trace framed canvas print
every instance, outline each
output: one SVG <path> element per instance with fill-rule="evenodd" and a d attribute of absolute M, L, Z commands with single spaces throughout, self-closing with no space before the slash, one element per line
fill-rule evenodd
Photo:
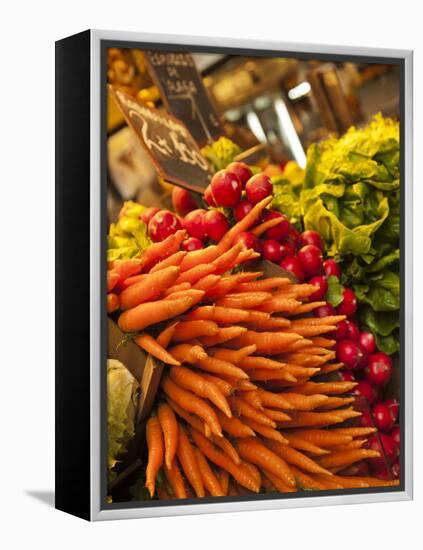
<path fill-rule="evenodd" d="M 412 52 L 401 51 L 98 31 L 87 31 L 56 42 L 56 508 L 90 520 L 129 518 L 412 499 Z"/>

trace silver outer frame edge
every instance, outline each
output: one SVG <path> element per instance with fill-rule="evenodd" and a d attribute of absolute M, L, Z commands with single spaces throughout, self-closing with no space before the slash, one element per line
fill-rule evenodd
<path fill-rule="evenodd" d="M 157 34 L 101 30 L 91 30 L 91 91 L 90 136 L 91 154 L 90 177 L 90 319 L 91 341 L 90 349 L 91 389 L 90 414 L 91 428 L 91 520 L 107 520 L 246 511 L 259 511 L 298 507 L 325 506 L 411 500 L 413 496 L 413 382 L 412 374 L 413 360 L 413 197 L 413 52 L 409 50 L 279 42 L 224 38 Z M 105 40 L 183 45 L 243 48 L 298 53 L 375 56 L 396 58 L 405 60 L 404 72 L 404 116 L 406 127 L 403 135 L 405 156 L 403 177 L 408 184 L 403 191 L 405 195 L 405 251 L 401 251 L 405 256 L 405 337 L 403 342 L 405 363 L 405 404 L 401 404 L 405 415 L 405 460 L 403 464 L 405 475 L 405 490 L 389 492 L 299 498 L 186 504 L 186 505 L 137 508 L 101 509 L 100 493 L 101 481 L 100 462 L 101 436 L 100 413 L 101 394 L 100 389 L 100 317 L 101 291 L 99 283 L 102 270 L 100 254 L 101 246 L 100 224 L 101 216 L 101 186 L 100 175 L 101 143 L 100 96 L 101 52 L 100 43 Z"/>

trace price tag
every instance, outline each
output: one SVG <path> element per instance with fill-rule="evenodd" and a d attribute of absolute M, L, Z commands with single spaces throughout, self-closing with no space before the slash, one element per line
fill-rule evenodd
<path fill-rule="evenodd" d="M 211 169 L 185 125 L 177 119 L 171 116 L 150 108 L 134 98 L 115 88 L 111 87 L 111 92 L 128 124 L 134 131 L 147 151 L 159 174 L 166 181 L 203 194 L 210 181 L 212 174 Z"/>

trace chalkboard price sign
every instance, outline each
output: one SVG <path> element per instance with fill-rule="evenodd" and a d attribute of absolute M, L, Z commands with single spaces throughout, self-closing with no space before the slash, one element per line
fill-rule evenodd
<path fill-rule="evenodd" d="M 160 176 L 167 181 L 202 194 L 210 181 L 212 173 L 207 161 L 202 155 L 195 141 L 185 125 L 175 118 L 148 107 L 134 98 L 115 88 L 111 87 L 112 93 L 129 126 L 133 129 L 148 153 Z"/>
<path fill-rule="evenodd" d="M 211 102 L 191 54 L 180 52 L 145 51 L 145 56 L 154 82 L 160 89 L 163 101 L 168 111 L 185 123 L 196 141 L 201 146 L 216 139 L 224 134 L 219 118 Z"/>

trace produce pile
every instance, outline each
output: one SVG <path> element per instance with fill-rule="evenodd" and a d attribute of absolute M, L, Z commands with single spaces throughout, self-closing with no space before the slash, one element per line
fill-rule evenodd
<path fill-rule="evenodd" d="M 182 219 L 169 211 L 146 209 L 138 214 L 153 243 L 130 259 L 109 260 L 107 308 L 122 330 L 142 348 L 167 365 L 146 432 L 148 455 L 145 484 L 151 497 L 176 498 L 229 495 L 268 491 L 287 492 L 293 491 L 395 485 L 390 466 L 397 458 L 398 446 L 391 435 L 380 436 L 373 425 L 343 425 L 347 421 L 366 417 L 352 407 L 355 400 L 352 391 L 360 386 L 351 372 L 367 366 L 366 375 L 380 386 L 387 382 L 385 353 L 375 352 L 374 339 L 370 333 L 360 333 L 352 318 L 357 306 L 352 289 L 340 287 L 333 260 L 322 261 L 323 243 L 315 232 L 299 234 L 284 215 L 267 208 L 272 200 L 272 185 L 266 174 L 253 174 L 243 163 L 233 163 L 215 175 L 204 198 L 215 206 L 213 210 L 200 209 L 190 195 L 179 190 L 174 193 L 174 207 Z M 266 241 L 272 240 L 282 247 L 288 237 L 294 252 L 280 260 L 294 259 L 303 271 L 298 273 L 281 263 L 287 276 L 266 277 L 250 263 L 262 255 L 269 260 Z M 336 311 L 327 302 L 327 294 L 340 292 L 341 298 Z M 396 402 L 386 405 L 393 425 L 398 413 Z M 350 375 L 351 380 L 336 378 L 338 372 Z M 379 477 L 369 476 L 368 464 Z M 236 222 L 227 214 L 230 207 Z M 129 213 L 125 208 L 120 221 Z"/>

